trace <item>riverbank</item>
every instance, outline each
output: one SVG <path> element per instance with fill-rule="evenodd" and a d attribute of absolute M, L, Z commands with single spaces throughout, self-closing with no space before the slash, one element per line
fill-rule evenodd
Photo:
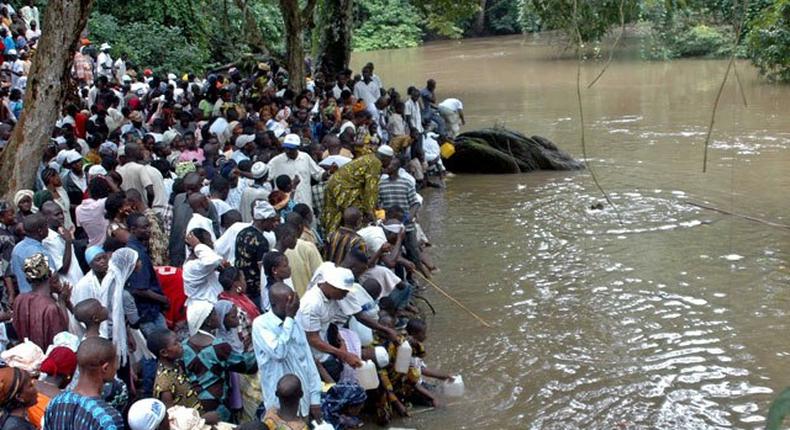
<path fill-rule="evenodd" d="M 784 342 L 790 237 L 780 230 L 691 208 L 681 202 L 688 198 L 772 220 L 787 221 L 785 191 L 790 188 L 790 127 L 781 113 L 790 111 L 790 88 L 766 84 L 745 61 L 737 64 L 750 106 L 744 109 L 733 80 L 725 87 L 711 147 L 709 172 L 701 174 L 702 146 L 713 100 L 727 61 L 694 59 L 665 62 L 615 60 L 598 85 L 583 92 L 589 155 L 603 185 L 622 211 L 626 227 L 620 226 L 610 210 L 590 212 L 585 209 L 601 198 L 586 172 L 491 176 L 461 175 L 451 179 L 445 192 L 427 192 L 423 218 L 436 249 L 437 282 L 496 326 L 487 330 L 437 296 L 429 295 L 439 314 L 429 321 L 431 364 L 463 373 L 468 388 L 463 403 L 409 419 L 398 426 L 426 429 L 461 428 L 472 422 L 480 428 L 691 428 L 759 428 L 772 398 L 787 385 L 785 376 L 790 354 Z M 439 95 L 451 94 L 464 100 L 469 130 L 501 123 L 525 133 L 544 135 L 577 158 L 581 157 L 575 93 L 575 61 L 554 58 L 553 48 L 515 37 L 428 44 L 423 48 L 355 54 L 354 61 L 373 61 L 386 86 L 398 86 L 435 76 Z M 583 65 L 584 80 L 593 78 L 601 65 Z"/>

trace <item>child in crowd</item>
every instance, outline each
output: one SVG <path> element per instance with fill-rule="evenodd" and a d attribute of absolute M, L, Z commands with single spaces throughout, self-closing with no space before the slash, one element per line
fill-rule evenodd
<path fill-rule="evenodd" d="M 300 399 L 303 395 L 303 392 L 300 380 L 293 374 L 286 374 L 277 382 L 276 393 L 280 407 L 267 410 L 263 420 L 266 429 L 271 430 L 308 430 L 308 425 L 298 417 Z"/>
<path fill-rule="evenodd" d="M 290 286 L 288 281 L 291 275 L 291 271 L 288 260 L 284 253 L 276 251 L 272 251 L 265 254 L 262 262 L 265 279 L 266 279 L 265 286 L 261 291 L 261 306 L 264 312 L 270 310 L 269 294 L 269 290 L 274 283 L 283 282 Z"/>
<path fill-rule="evenodd" d="M 100 335 L 100 325 L 107 320 L 109 316 L 107 309 L 96 299 L 86 299 L 76 304 L 73 309 L 75 319 L 85 327 L 84 338 L 92 337 L 96 337 Z"/>

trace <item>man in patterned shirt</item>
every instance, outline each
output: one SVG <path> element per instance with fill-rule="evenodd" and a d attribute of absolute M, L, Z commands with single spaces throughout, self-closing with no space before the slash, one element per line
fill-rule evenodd
<path fill-rule="evenodd" d="M 245 294 L 260 308 L 261 304 L 260 293 L 261 276 L 260 265 L 264 254 L 269 251 L 269 243 L 262 232 L 272 231 L 279 222 L 279 216 L 271 205 L 266 200 L 259 200 L 254 203 L 253 212 L 253 224 L 239 232 L 236 241 L 235 266 L 243 273 L 247 286 Z"/>
<path fill-rule="evenodd" d="M 77 354 L 80 376 L 76 388 L 72 391 L 65 391 L 53 398 L 48 405 L 45 415 L 43 430 L 124 430 L 124 420 L 117 410 L 101 399 L 101 391 L 104 384 L 113 381 L 117 368 L 117 360 L 115 347 L 111 341 L 100 337 L 91 337 L 83 340 L 78 349 Z"/>

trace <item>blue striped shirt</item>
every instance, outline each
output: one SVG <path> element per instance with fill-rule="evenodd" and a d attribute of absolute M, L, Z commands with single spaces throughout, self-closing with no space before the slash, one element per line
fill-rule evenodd
<path fill-rule="evenodd" d="M 65 391 L 53 398 L 49 403 L 45 413 L 43 430 L 124 430 L 123 418 L 117 410 L 98 397 L 86 397 L 70 391 Z"/>

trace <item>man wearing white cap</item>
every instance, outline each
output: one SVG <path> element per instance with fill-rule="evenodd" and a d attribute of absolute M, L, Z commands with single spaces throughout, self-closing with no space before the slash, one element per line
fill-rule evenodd
<path fill-rule="evenodd" d="M 112 47 L 107 43 L 103 43 L 100 48 L 100 53 L 97 58 L 97 64 L 96 66 L 98 75 L 106 77 L 109 81 L 113 80 L 113 61 L 111 57 L 109 52 Z"/>
<path fill-rule="evenodd" d="M 298 203 L 303 203 L 307 205 L 312 209 L 313 205 L 311 186 L 311 179 L 318 181 L 324 180 L 328 177 L 328 173 L 322 168 L 305 152 L 298 150 L 301 145 L 301 140 L 299 136 L 295 134 L 286 135 L 283 143 L 284 153 L 278 155 L 272 158 L 268 163 L 269 169 L 269 177 L 276 178 L 281 175 L 286 175 L 293 178 L 296 185 L 294 199 Z"/>
<path fill-rule="evenodd" d="M 253 219 L 253 203 L 258 200 L 263 200 L 267 201 L 268 197 L 272 190 L 271 185 L 268 180 L 269 176 L 269 168 L 266 163 L 260 161 L 253 163 L 250 173 L 254 182 L 244 190 L 241 197 L 239 210 L 241 214 L 243 222 L 251 222 Z"/>
<path fill-rule="evenodd" d="M 313 356 L 327 367 L 330 372 L 332 367 L 342 367 L 342 363 L 346 363 L 353 367 L 359 367 L 362 363 L 357 356 L 347 351 L 335 347 L 327 342 L 327 331 L 331 322 L 349 318 L 343 312 L 339 303 L 351 290 L 355 281 L 354 274 L 348 269 L 340 267 L 336 267 L 327 269 L 323 274 L 323 279 L 315 287 L 308 290 L 302 298 L 296 319 L 306 332 L 308 342 L 312 348 Z"/>
<path fill-rule="evenodd" d="M 253 154 L 255 147 L 255 134 L 244 134 L 236 137 L 235 144 L 235 149 L 232 154 L 231 158 L 238 163 L 245 160 L 249 160 Z"/>

